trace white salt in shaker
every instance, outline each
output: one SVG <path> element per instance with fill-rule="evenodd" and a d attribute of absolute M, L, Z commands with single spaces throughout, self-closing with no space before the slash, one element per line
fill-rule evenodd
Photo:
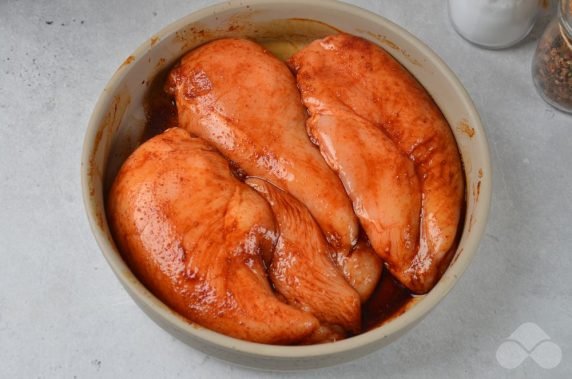
<path fill-rule="evenodd" d="M 540 8 L 539 0 L 449 0 L 449 13 L 452 24 L 460 35 L 467 40 L 482 47 L 493 49 L 499 49 L 511 46 L 519 42 L 526 37 L 534 25 Z"/>

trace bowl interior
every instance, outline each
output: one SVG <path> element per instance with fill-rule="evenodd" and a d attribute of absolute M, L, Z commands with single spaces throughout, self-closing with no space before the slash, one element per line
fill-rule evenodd
<path fill-rule="evenodd" d="M 131 296 L 156 322 L 179 338 L 215 356 L 248 365 L 266 368 L 281 368 L 281 363 L 296 357 L 299 367 L 316 367 L 329 364 L 326 357 L 344 353 L 342 360 L 352 359 L 394 339 L 417 322 L 447 294 L 471 260 L 484 229 L 489 208 L 492 176 L 486 137 L 478 116 L 469 97 L 454 75 L 432 51 L 404 30 L 381 17 L 352 6 L 327 0 L 313 1 L 267 1 L 229 2 L 204 9 L 185 17 L 152 36 L 120 66 L 102 93 L 93 112 L 85 139 L 82 163 L 82 180 L 86 210 L 96 239 L 110 265 Z M 463 159 L 467 186 L 465 224 L 456 254 L 444 276 L 430 293 L 417 299 L 403 314 L 364 334 L 331 344 L 293 347 L 260 345 L 230 338 L 192 324 L 173 312 L 142 286 L 122 260 L 109 231 L 105 215 L 104 193 L 124 160 L 140 144 L 146 122 L 143 100 L 156 75 L 170 66 L 187 51 L 209 40 L 224 37 L 249 37 L 262 42 L 271 48 L 276 41 L 289 41 L 293 47 L 338 31 L 342 31 L 363 37 L 383 47 L 407 68 L 431 94 L 451 126 Z M 278 50 L 286 55 L 290 52 L 282 45 Z M 316 363 L 316 357 L 323 357 L 322 363 Z M 294 368 L 290 360 L 288 368 Z"/>

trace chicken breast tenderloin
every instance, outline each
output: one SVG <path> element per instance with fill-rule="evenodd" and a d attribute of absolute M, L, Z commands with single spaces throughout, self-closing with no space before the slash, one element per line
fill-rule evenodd
<path fill-rule="evenodd" d="M 206 44 L 185 55 L 178 66 L 173 69 L 166 84 L 166 90 L 175 97 L 181 127 L 213 144 L 221 153 L 234 162 L 250 176 L 260 177 L 293 195 L 307 207 L 324 232 L 329 244 L 346 255 L 357 239 L 358 224 L 350 202 L 338 177 L 331 171 L 309 139 L 305 131 L 306 114 L 293 76 L 284 63 L 254 42 L 241 39 L 221 39 Z"/>
<path fill-rule="evenodd" d="M 110 190 L 108 201 L 108 215 L 112 231 L 126 261 L 137 276 L 152 292 L 180 314 L 205 327 L 234 337 L 256 342 L 274 344 L 292 344 L 306 339 L 319 329 L 319 322 L 314 316 L 279 301 L 273 293 L 266 276 L 262 255 L 268 256 L 277 240 L 273 215 L 266 201 L 253 190 L 233 176 L 228 163 L 219 153 L 199 138 L 193 138 L 184 129 L 173 128 L 151 139 L 139 147 L 123 165 Z"/>
<path fill-rule="evenodd" d="M 464 184 L 460 156 L 452 133 L 440 110 L 425 90 L 408 71 L 381 48 L 361 38 L 344 34 L 339 34 L 316 40 L 291 58 L 290 63 L 296 74 L 303 101 L 311 115 L 307 123 L 308 131 L 318 143 L 329 164 L 340 172 L 340 178 L 347 174 L 348 161 L 340 159 L 342 150 L 351 149 L 346 145 L 353 140 L 349 131 L 343 146 L 340 141 L 329 140 L 331 125 L 336 125 L 336 134 L 342 123 L 357 134 L 373 126 L 393 142 L 399 151 L 413 162 L 421 193 L 421 220 L 416 253 L 411 256 L 405 242 L 400 246 L 386 240 L 392 233 L 381 238 L 366 227 L 369 221 L 360 218 L 376 252 L 387 261 L 389 268 L 400 281 L 414 292 L 423 293 L 432 288 L 449 262 L 459 223 L 464 194 Z M 413 187 L 403 195 L 398 195 L 397 203 L 412 201 L 411 213 L 419 201 L 410 196 L 415 186 L 410 165 L 400 158 L 404 170 L 398 170 L 401 176 L 395 180 L 395 186 L 407 177 Z M 359 216 L 361 208 L 367 206 L 354 200 L 359 196 L 366 196 L 346 183 L 346 189 L 353 195 L 354 207 Z M 356 155 L 370 150 L 357 143 L 352 147 Z M 399 192 L 394 188 L 371 188 L 366 191 Z M 370 170 L 369 175 L 390 178 L 390 174 Z M 419 233 L 411 229 L 411 240 Z M 397 168 L 391 164 L 386 169 L 391 171 Z M 387 143 L 380 150 L 387 152 Z"/>
<path fill-rule="evenodd" d="M 266 199 L 270 205 L 275 216 L 279 235 L 268 272 L 275 289 L 284 296 L 288 303 L 314 315 L 322 322 L 333 327 L 339 326 L 352 333 L 359 333 L 361 319 L 360 296 L 347 282 L 332 260 L 329 251 L 329 247 L 319 227 L 307 209 L 294 197 L 261 179 L 250 178 L 245 181 Z"/>

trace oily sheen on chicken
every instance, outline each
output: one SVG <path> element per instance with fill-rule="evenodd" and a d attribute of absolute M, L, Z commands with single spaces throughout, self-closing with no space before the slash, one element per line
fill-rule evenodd
<path fill-rule="evenodd" d="M 290 63 L 296 74 L 303 101 L 310 114 L 307 124 L 308 132 L 318 144 L 329 165 L 338 173 L 353 202 L 354 208 L 376 252 L 383 258 L 390 270 L 400 281 L 414 292 L 425 293 L 433 287 L 451 258 L 452 247 L 456 237 L 463 202 L 464 186 L 460 156 L 450 128 L 439 109 L 425 90 L 406 69 L 381 48 L 361 38 L 345 34 L 338 34 L 314 41 L 291 58 Z"/>
<path fill-rule="evenodd" d="M 107 209 L 110 225 L 123 256 L 136 275 L 152 292 L 180 314 L 205 327 L 230 336 L 260 343 L 279 344 L 297 343 L 313 335 L 321 325 L 312 314 L 297 309 L 278 300 L 269 284 L 262 256 L 270 258 L 277 236 L 275 221 L 268 203 L 251 188 L 234 177 L 227 161 L 212 147 L 201 139 L 192 137 L 183 129 L 173 128 L 151 139 L 138 148 L 123 165 L 110 190 Z"/>

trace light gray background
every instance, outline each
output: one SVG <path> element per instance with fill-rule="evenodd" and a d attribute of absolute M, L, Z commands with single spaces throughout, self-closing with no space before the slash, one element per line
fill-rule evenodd
<path fill-rule="evenodd" d="M 90 112 L 107 81 L 126 56 L 161 27 L 213 1 L 62 0 L 48 1 L 0 0 L 0 377 L 110 377 L 201 377 L 216 378 L 267 377 L 271 374 L 255 372 L 212 359 L 170 337 L 145 316 L 123 290 L 99 252 L 84 215 L 80 187 L 80 151 Z M 480 111 L 487 130 L 493 156 L 494 196 L 488 230 L 473 264 L 444 302 L 404 338 L 366 358 L 338 367 L 297 374 L 272 374 L 280 377 L 429 377 L 570 377 L 572 364 L 572 183 L 570 165 L 572 161 L 572 118 L 550 108 L 536 94 L 530 78 L 530 61 L 540 29 L 512 50 L 484 51 L 464 42 L 449 25 L 445 0 L 369 1 L 351 1 L 405 27 L 435 50 L 459 76 Z M 543 370 L 531 358 L 514 371 L 501 368 L 494 357 L 498 346 L 523 322 L 535 322 L 562 348 L 563 362 L 553 370 Z"/>

